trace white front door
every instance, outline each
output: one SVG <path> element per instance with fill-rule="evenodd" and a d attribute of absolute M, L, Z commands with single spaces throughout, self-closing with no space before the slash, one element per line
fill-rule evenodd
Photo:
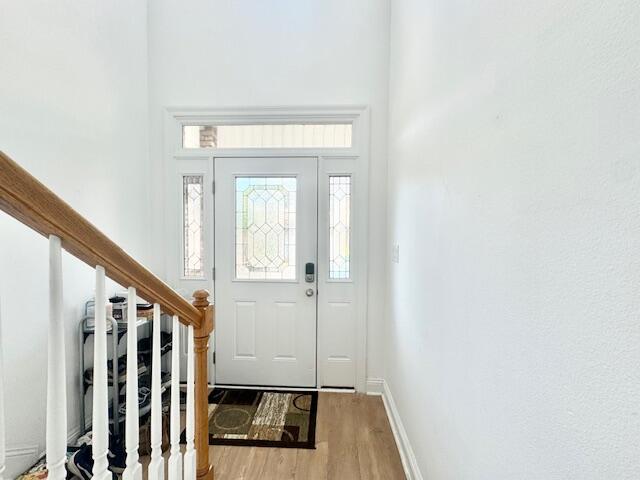
<path fill-rule="evenodd" d="M 316 319 L 317 211 L 317 158 L 215 158 L 215 228 L 216 384 L 316 387 Z M 306 275 L 313 269 L 314 276 Z"/>

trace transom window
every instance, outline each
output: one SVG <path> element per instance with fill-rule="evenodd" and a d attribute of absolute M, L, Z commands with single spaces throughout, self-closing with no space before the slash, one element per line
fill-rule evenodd
<path fill-rule="evenodd" d="M 182 130 L 182 144 L 184 149 L 217 148 L 352 148 L 352 141 L 353 125 L 349 123 L 326 123 L 324 124 L 264 124 L 242 125 L 183 125 Z"/>

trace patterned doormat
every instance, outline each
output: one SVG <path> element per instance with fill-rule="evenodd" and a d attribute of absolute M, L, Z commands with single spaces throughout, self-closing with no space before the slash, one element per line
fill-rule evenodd
<path fill-rule="evenodd" d="M 250 446 L 288 448 L 315 449 L 315 438 L 318 392 L 305 392 L 216 388 L 209 395 L 209 445 Z"/>

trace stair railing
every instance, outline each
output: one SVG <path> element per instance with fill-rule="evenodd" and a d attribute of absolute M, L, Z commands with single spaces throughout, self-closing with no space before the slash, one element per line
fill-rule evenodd
<path fill-rule="evenodd" d="M 138 295 L 153 305 L 151 432 L 151 461 L 148 468 L 148 479 L 164 480 L 165 462 L 162 456 L 162 415 L 160 367 L 160 312 L 173 316 L 173 339 L 170 418 L 171 446 L 168 467 L 168 480 L 213 480 L 214 474 L 209 458 L 208 431 L 208 341 L 214 325 L 214 310 L 205 290 L 195 291 L 193 305 L 139 263 L 46 187 L 6 155 L 0 151 L 0 209 L 49 239 L 49 307 L 46 441 L 46 459 L 49 479 L 62 480 L 66 478 L 67 411 L 64 321 L 62 307 L 63 286 L 61 252 L 65 250 L 95 269 L 95 325 L 92 434 L 93 478 L 97 480 L 112 479 L 108 469 L 109 423 L 107 352 L 107 330 L 105 280 L 106 276 L 128 289 L 127 371 L 125 427 L 126 468 L 123 473 L 123 480 L 141 480 L 143 474 L 138 452 L 139 429 L 136 300 Z M 179 446 L 180 421 L 179 370 L 178 344 L 181 334 L 187 334 L 188 352 L 187 359 L 186 449 L 183 456 Z M 0 337 L 0 480 L 4 479 L 5 463 L 5 430 L 2 382 L 2 346 Z"/>

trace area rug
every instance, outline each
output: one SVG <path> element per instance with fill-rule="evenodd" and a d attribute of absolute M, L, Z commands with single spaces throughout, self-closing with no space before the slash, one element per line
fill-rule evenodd
<path fill-rule="evenodd" d="M 216 388 L 209 394 L 209 445 L 223 445 L 315 449 L 315 438 L 318 392 L 309 392 Z"/>

